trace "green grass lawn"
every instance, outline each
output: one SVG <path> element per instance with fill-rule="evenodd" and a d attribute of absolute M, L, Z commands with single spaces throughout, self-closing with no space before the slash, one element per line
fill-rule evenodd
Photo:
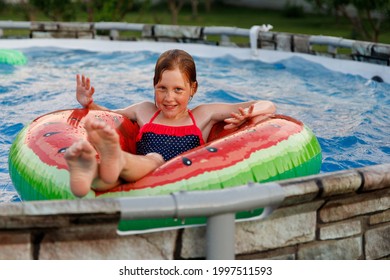
<path fill-rule="evenodd" d="M 199 5 L 199 14 L 197 18 L 192 18 L 191 14 L 191 10 L 187 7 L 181 10 L 179 15 L 178 22 L 179 25 L 214 26 L 230 26 L 244 28 L 249 28 L 254 25 L 270 24 L 274 27 L 271 31 L 280 32 L 284 32 L 314 35 L 323 35 L 340 37 L 348 39 L 362 39 L 353 35 L 353 30 L 352 26 L 346 19 L 320 15 L 307 14 L 302 17 L 288 17 L 284 16 L 282 11 L 278 11 L 220 5 L 214 5 L 209 13 L 205 12 L 202 5 Z M 171 14 L 164 4 L 143 12 L 136 11 L 128 14 L 124 20 L 125 22 L 140 23 L 171 24 Z M 0 11 L 0 20 L 26 20 L 21 12 L 17 11 Z M 390 21 L 382 25 L 382 32 L 379 39 L 380 42 L 390 44 Z M 76 20 L 84 23 L 87 19 L 86 14 L 79 13 Z M 37 14 L 35 20 L 49 20 L 42 15 Z"/>

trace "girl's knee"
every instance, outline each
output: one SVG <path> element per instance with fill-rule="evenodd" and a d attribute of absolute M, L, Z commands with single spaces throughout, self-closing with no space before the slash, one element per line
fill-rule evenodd
<path fill-rule="evenodd" d="M 150 153 L 145 156 L 148 157 L 154 160 L 157 166 L 160 166 L 165 163 L 165 161 L 161 155 L 157 153 Z"/>

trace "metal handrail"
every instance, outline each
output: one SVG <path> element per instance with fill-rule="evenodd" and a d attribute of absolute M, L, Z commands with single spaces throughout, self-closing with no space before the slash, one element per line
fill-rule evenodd
<path fill-rule="evenodd" d="M 130 23 L 124 22 L 49 22 L 51 21 L 43 22 L 17 21 L 7 20 L 9 21 L 0 21 L 0 29 L 23 29 L 30 30 L 33 28 L 34 24 L 55 23 L 69 27 L 70 26 L 77 28 L 78 26 L 81 28 L 89 25 L 91 30 L 112 31 L 135 31 L 142 32 L 145 26 L 163 26 L 159 24 Z M 248 29 L 244 28 L 220 26 L 204 26 L 203 29 L 203 35 L 210 35 L 233 36 L 240 36 L 250 38 L 251 33 L 254 30 L 258 30 L 258 32 L 268 32 L 260 29 L 256 29 L 257 26 L 253 26 Z M 349 39 L 345 39 L 341 37 L 326 36 L 320 35 L 309 35 L 309 44 L 327 45 L 332 47 L 351 48 L 356 41 Z M 270 32 L 274 34 L 279 32 Z M 165 26 L 171 26 L 170 24 Z"/>
<path fill-rule="evenodd" d="M 234 244 L 235 226 L 235 212 L 254 210 L 258 208 L 265 208 L 260 218 L 265 218 L 284 200 L 285 194 L 282 188 L 279 184 L 273 183 L 262 184 L 256 183 L 252 183 L 247 185 L 220 190 L 181 192 L 175 193 L 168 195 L 152 197 L 124 197 L 116 199 L 120 206 L 121 219 L 162 218 L 172 218 L 184 219 L 190 217 L 207 217 L 206 232 L 206 255 L 207 259 L 234 259 L 235 253 Z"/>

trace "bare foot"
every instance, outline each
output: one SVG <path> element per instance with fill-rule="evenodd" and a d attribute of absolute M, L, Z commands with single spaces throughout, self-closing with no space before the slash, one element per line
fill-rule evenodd
<path fill-rule="evenodd" d="M 119 141 L 119 136 L 115 130 L 103 121 L 96 119 L 91 119 L 86 122 L 85 127 L 87 131 L 88 135 L 88 139 L 94 146 L 98 152 L 100 158 L 99 169 L 99 176 L 102 181 L 108 184 L 115 184 L 118 180 L 120 174 L 124 166 L 125 161 L 121 147 Z"/>
<path fill-rule="evenodd" d="M 90 191 L 92 182 L 97 174 L 97 168 L 96 151 L 93 147 L 88 141 L 84 140 L 80 140 L 69 147 L 66 151 L 64 155 L 68 165 L 70 174 L 70 184 L 71 190 L 73 194 L 79 197 L 83 197 Z"/>

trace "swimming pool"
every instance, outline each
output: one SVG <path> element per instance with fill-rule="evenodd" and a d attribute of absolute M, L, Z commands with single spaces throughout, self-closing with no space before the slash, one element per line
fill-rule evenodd
<path fill-rule="evenodd" d="M 350 61 L 340 61 L 323 58 L 279 52 L 265 51 L 260 52 L 258 57 L 253 57 L 248 49 L 242 49 L 186 44 L 110 42 L 91 40 L 6 40 L 1 48 L 17 48 L 22 50 L 28 58 L 28 65 L 21 66 L 0 65 L 1 138 L 0 143 L 0 203 L 20 201 L 8 175 L 8 151 L 14 138 L 24 125 L 40 115 L 60 109 L 79 107 L 75 97 L 75 75 L 80 72 L 90 76 L 96 89 L 95 101 L 110 108 L 117 108 L 136 102 L 153 99 L 152 77 L 155 62 L 160 52 L 170 48 L 182 48 L 193 54 L 197 64 L 199 88 L 198 93 L 191 102 L 191 106 L 206 102 L 236 102 L 254 99 L 266 99 L 274 101 L 278 107 L 278 112 L 297 118 L 309 126 L 317 135 L 323 150 L 323 159 L 322 172 L 328 172 L 390 162 L 390 120 L 388 113 L 390 106 L 390 86 L 387 75 L 383 77 L 387 83 L 378 83 L 369 79 L 375 75 L 381 75 L 386 68 Z"/>

